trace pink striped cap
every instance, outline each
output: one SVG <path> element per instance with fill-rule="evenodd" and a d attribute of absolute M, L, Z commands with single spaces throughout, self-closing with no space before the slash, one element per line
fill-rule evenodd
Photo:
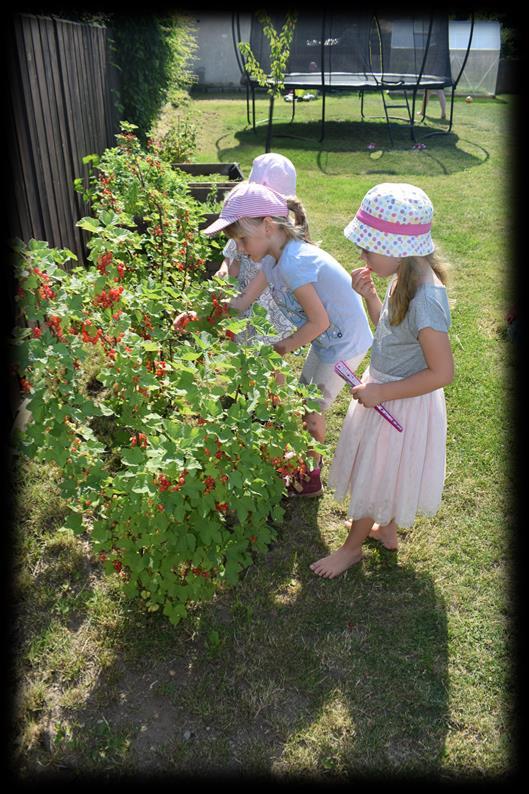
<path fill-rule="evenodd" d="M 236 186 L 226 197 L 218 219 L 202 231 L 207 235 L 213 235 L 235 222 L 245 217 L 258 218 L 270 216 L 288 217 L 289 212 L 286 200 L 283 196 L 270 188 L 260 184 L 246 181 Z"/>
<path fill-rule="evenodd" d="M 432 202 L 421 188 L 405 183 L 382 183 L 375 186 L 367 192 L 356 215 L 344 230 L 344 235 L 361 248 L 371 252 L 393 257 L 424 256 L 433 252 L 435 247 L 431 237 L 433 210 Z"/>

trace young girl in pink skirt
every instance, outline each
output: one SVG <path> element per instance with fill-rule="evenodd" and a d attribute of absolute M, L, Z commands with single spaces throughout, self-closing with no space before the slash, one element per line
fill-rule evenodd
<path fill-rule="evenodd" d="M 445 478 L 446 414 L 444 387 L 453 380 L 454 368 L 449 336 L 450 312 L 445 284 L 447 269 L 435 251 L 431 235 L 433 208 L 428 196 L 418 187 L 401 183 L 382 183 L 367 192 L 356 215 L 344 231 L 345 236 L 359 246 L 365 266 L 352 271 L 352 288 L 364 298 L 369 316 L 376 327 L 369 367 L 364 373 L 361 384 L 352 388 L 352 398 L 341 432 L 328 479 L 338 502 L 349 496 L 349 533 L 343 545 L 333 553 L 311 564 L 313 572 L 325 578 L 334 578 L 362 559 L 362 545 L 368 536 L 376 539 L 389 549 L 396 550 L 398 546 L 398 527 L 411 527 L 417 514 L 434 515 L 439 507 Z M 384 301 L 378 297 L 371 273 L 390 279 Z M 373 408 L 381 402 L 404 429 L 400 433 Z"/>

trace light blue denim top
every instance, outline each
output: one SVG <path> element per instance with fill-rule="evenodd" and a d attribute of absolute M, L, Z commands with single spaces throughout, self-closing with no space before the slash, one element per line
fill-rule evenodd
<path fill-rule="evenodd" d="M 274 264 L 263 260 L 262 271 L 266 276 L 273 298 L 290 321 L 298 328 L 306 323 L 308 319 L 305 312 L 293 294 L 296 289 L 309 283 L 313 285 L 329 317 L 330 327 L 312 342 L 313 349 L 323 362 L 335 362 L 340 359 L 351 358 L 367 351 L 372 343 L 373 337 L 361 297 L 352 288 L 350 275 L 334 257 L 317 246 L 301 240 L 291 240 L 284 246 L 280 259 Z"/>

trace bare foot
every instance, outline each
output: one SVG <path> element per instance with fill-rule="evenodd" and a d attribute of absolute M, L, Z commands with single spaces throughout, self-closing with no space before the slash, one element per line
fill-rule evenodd
<path fill-rule="evenodd" d="M 374 523 L 368 535 L 368 536 L 380 542 L 387 550 L 394 551 L 398 551 L 398 542 L 397 527 L 396 523 L 393 521 L 388 524 L 382 526 L 376 523 Z M 351 519 L 344 521 L 346 528 L 351 529 L 352 523 Z"/>
<path fill-rule="evenodd" d="M 339 575 L 353 565 L 359 562 L 363 559 L 363 555 L 360 549 L 341 547 L 340 549 L 314 563 L 309 566 L 314 573 L 324 578 L 333 578 Z"/>
<path fill-rule="evenodd" d="M 398 551 L 398 542 L 397 527 L 396 523 L 393 521 L 388 524 L 382 526 L 375 523 L 370 531 L 369 536 L 379 541 L 387 549 L 391 551 Z"/>

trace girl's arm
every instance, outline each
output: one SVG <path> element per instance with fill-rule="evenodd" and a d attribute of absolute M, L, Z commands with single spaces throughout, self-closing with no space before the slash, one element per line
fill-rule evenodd
<path fill-rule="evenodd" d="M 378 323 L 382 306 L 382 302 L 379 297 L 372 279 L 370 269 L 366 267 L 354 269 L 351 273 L 351 278 L 352 288 L 364 298 L 369 316 L 375 328 Z"/>
<path fill-rule="evenodd" d="M 229 267 L 230 263 L 228 259 L 226 258 L 225 257 L 219 269 L 215 272 L 214 276 L 216 277 L 220 277 L 224 278 L 228 276 L 229 272 Z"/>
<path fill-rule="evenodd" d="M 444 332 L 425 327 L 419 331 L 418 337 L 427 365 L 425 369 L 401 380 L 378 384 L 374 383 L 363 384 L 352 388 L 353 397 L 367 407 L 372 407 L 386 401 L 423 395 L 447 385 L 452 382 L 454 374 L 454 364 L 448 334 Z"/>
<path fill-rule="evenodd" d="M 229 301 L 223 301 L 222 304 L 241 312 L 249 308 L 268 286 L 267 277 L 260 271 L 249 284 L 246 290 L 241 294 L 236 296 Z M 180 331 L 184 329 L 187 323 L 197 319 L 197 314 L 193 311 L 188 311 L 178 314 L 173 323 L 173 330 Z"/>
<path fill-rule="evenodd" d="M 240 260 L 237 256 L 236 258 L 232 259 L 229 264 L 228 271 L 229 276 L 233 278 L 237 278 L 239 274 L 240 270 Z"/>
<path fill-rule="evenodd" d="M 282 355 L 291 352 L 313 340 L 322 333 L 329 327 L 330 323 L 328 315 L 313 285 L 309 283 L 302 286 L 294 290 L 293 293 L 297 300 L 304 310 L 308 318 L 307 322 L 291 335 L 281 340 L 273 345 L 274 349 Z"/>
<path fill-rule="evenodd" d="M 214 275 L 220 277 L 224 278 L 228 276 L 235 278 L 238 276 L 240 269 L 240 262 L 238 258 L 231 259 L 225 258 L 222 263 L 220 267 Z"/>
<path fill-rule="evenodd" d="M 255 277 L 249 283 L 245 291 L 231 299 L 227 304 L 231 308 L 236 310 L 242 312 L 249 308 L 265 290 L 268 285 L 267 279 L 262 271 L 259 271 Z"/>

